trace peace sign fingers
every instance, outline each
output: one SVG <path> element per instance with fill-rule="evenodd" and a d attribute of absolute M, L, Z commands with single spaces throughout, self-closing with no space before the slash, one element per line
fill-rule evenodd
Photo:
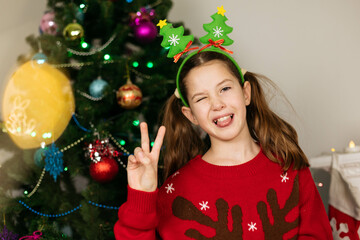
<path fill-rule="evenodd" d="M 165 131 L 166 131 L 164 126 L 161 126 L 158 131 L 154 144 L 150 153 L 150 142 L 148 132 L 148 127 L 146 123 L 144 122 L 143 121 L 140 125 L 141 137 L 141 147 L 144 153 L 146 154 L 150 154 L 152 158 L 157 159 L 159 158 L 159 156 L 163 141 L 165 135 Z"/>
<path fill-rule="evenodd" d="M 161 126 L 159 129 L 151 151 L 151 155 L 156 159 L 160 158 L 159 157 L 160 152 L 162 145 L 166 130 L 164 126 Z"/>
<path fill-rule="evenodd" d="M 141 139 L 141 147 L 137 147 L 134 151 L 134 155 L 129 156 L 128 163 L 127 171 L 128 175 L 128 183 L 130 187 L 137 190 L 150 192 L 156 190 L 158 182 L 157 179 L 158 162 L 161 148 L 163 140 L 165 133 L 165 127 L 161 126 L 158 131 L 152 150 L 150 152 L 150 143 L 147 124 L 143 121 L 140 125 Z"/>
<path fill-rule="evenodd" d="M 150 146 L 149 141 L 148 128 L 146 123 L 144 122 L 143 121 L 140 125 L 141 139 L 141 147 L 144 152 L 148 154 L 149 152 L 150 154 Z"/>

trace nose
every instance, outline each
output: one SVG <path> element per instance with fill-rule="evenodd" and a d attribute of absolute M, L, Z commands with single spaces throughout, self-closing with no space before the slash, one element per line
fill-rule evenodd
<path fill-rule="evenodd" d="M 211 107 L 213 111 L 217 111 L 221 110 L 226 106 L 224 102 L 223 102 L 221 98 L 217 97 L 213 97 L 215 98 L 212 98 L 211 105 Z"/>

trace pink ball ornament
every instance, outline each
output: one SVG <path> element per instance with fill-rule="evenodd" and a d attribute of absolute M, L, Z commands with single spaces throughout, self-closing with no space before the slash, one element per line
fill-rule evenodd
<path fill-rule="evenodd" d="M 46 12 L 43 16 L 41 20 L 39 29 L 41 34 L 47 34 L 52 35 L 54 36 L 58 34 L 58 27 L 55 21 L 55 13 L 52 11 L 48 12 Z"/>
<path fill-rule="evenodd" d="M 152 42 L 156 37 L 158 33 L 157 30 L 156 26 L 151 22 L 142 22 L 140 23 L 134 27 L 134 34 L 137 41 L 144 44 Z"/>
<path fill-rule="evenodd" d="M 154 20 L 155 18 L 155 10 L 150 8 L 151 7 L 141 7 L 139 11 L 135 12 L 132 12 L 128 15 L 130 15 L 130 26 L 133 27 L 136 25 L 138 25 L 143 22 L 150 22 Z"/>

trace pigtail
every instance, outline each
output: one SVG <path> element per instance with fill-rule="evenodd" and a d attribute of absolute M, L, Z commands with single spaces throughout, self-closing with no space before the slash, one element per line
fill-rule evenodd
<path fill-rule="evenodd" d="M 166 132 L 164 140 L 164 146 L 165 146 L 163 158 L 164 160 L 164 179 L 168 178 L 168 177 L 174 173 L 183 166 L 191 159 L 197 155 L 203 153 L 204 144 L 200 137 L 198 133 L 193 127 L 191 123 L 183 114 L 181 110 L 182 105 L 181 100 L 177 99 L 173 94 L 168 100 L 165 105 L 164 110 L 163 124 L 166 128 Z"/>
<path fill-rule="evenodd" d="M 308 160 L 298 143 L 298 137 L 295 129 L 288 123 L 272 111 L 268 105 L 261 86 L 258 79 L 263 79 L 268 82 L 272 83 L 270 79 L 258 74 L 247 72 L 244 77 L 251 85 L 251 101 L 247 109 L 247 121 L 251 136 L 255 140 L 259 142 L 266 156 L 271 160 L 280 164 L 285 172 L 293 165 L 293 169 L 300 169 L 310 165 L 309 164 Z"/>

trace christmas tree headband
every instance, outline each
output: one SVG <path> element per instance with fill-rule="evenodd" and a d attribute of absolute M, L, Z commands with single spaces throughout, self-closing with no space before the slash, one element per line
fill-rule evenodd
<path fill-rule="evenodd" d="M 240 75 L 242 84 L 244 83 L 244 76 L 245 72 L 239 66 L 235 60 L 230 56 L 233 52 L 223 47 L 230 45 L 234 42 L 226 35 L 232 32 L 233 28 L 224 23 L 229 19 L 223 14 L 227 11 L 222 6 L 217 8 L 217 12 L 210 17 L 214 20 L 210 23 L 202 25 L 207 34 L 199 39 L 201 43 L 206 44 L 201 48 L 197 47 L 191 48 L 190 47 L 194 39 L 194 35 L 184 36 L 183 37 L 184 31 L 183 25 L 173 29 L 172 24 L 165 22 L 168 20 L 160 20 L 157 26 L 160 26 L 160 34 L 164 37 L 161 46 L 165 48 L 169 48 L 167 58 L 174 58 L 175 63 L 179 60 L 182 55 L 188 53 L 189 51 L 196 50 L 187 56 L 182 63 L 179 68 L 176 79 L 176 86 L 175 95 L 182 100 L 183 104 L 188 107 L 189 106 L 180 91 L 180 73 L 186 61 L 196 54 L 202 51 L 211 51 L 223 54 L 231 60 L 238 70 Z"/>

